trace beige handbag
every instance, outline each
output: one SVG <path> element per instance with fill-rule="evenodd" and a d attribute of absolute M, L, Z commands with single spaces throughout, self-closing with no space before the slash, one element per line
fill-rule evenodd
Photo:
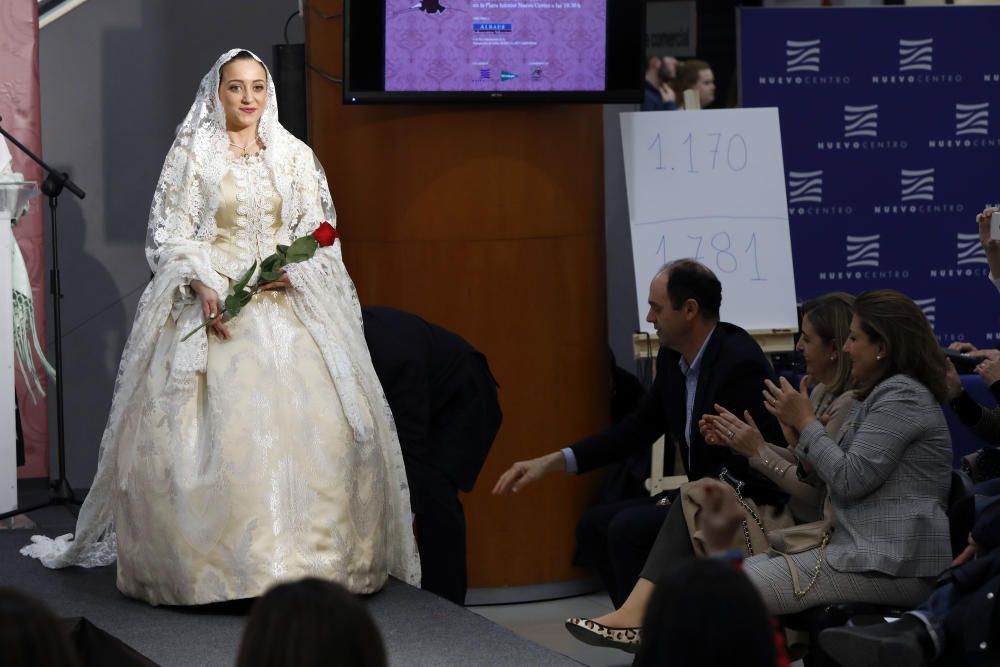
<path fill-rule="evenodd" d="M 833 514 L 829 494 L 824 501 L 823 518 L 820 520 L 771 531 L 766 535 L 770 545 L 769 554 L 776 556 L 781 555 L 789 568 L 793 586 L 793 592 L 796 598 L 802 598 L 814 587 L 821 569 L 826 547 L 830 539 L 833 527 Z M 800 586 L 798 568 L 789 556 L 818 548 L 817 558 L 810 581 L 803 590 Z"/>
<path fill-rule="evenodd" d="M 744 499 L 742 493 L 744 483 L 731 476 L 724 468 L 719 478 L 733 491 L 746 516 L 741 522 L 741 530 L 736 533 L 730 548 L 741 551 L 747 556 L 766 552 L 770 546 L 767 536 L 769 530 L 791 526 L 792 518 L 789 512 L 768 506 L 758 507 L 752 499 Z M 699 515 L 705 500 L 704 486 L 700 480 L 687 483 L 680 487 L 680 501 L 693 548 L 696 555 L 703 557 L 709 555 L 701 525 Z"/>

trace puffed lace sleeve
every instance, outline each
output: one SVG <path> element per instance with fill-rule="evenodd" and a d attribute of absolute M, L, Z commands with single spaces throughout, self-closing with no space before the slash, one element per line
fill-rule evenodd
<path fill-rule="evenodd" d="M 223 276 L 212 269 L 209 257 L 210 244 L 215 236 L 214 212 L 218 205 L 217 184 L 217 179 L 206 179 L 203 170 L 197 169 L 196 161 L 183 146 L 175 145 L 168 154 L 153 198 L 147 234 L 146 256 L 153 273 L 167 271 L 177 278 L 182 296 L 187 296 L 186 287 L 195 278 L 213 289 L 221 296 L 225 294 L 227 283 Z"/>

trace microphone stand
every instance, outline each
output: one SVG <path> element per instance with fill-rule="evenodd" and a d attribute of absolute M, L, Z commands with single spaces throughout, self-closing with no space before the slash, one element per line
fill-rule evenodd
<path fill-rule="evenodd" d="M 57 429 L 57 451 L 58 479 L 50 484 L 52 492 L 47 502 L 24 508 L 20 508 L 0 514 L 0 520 L 51 506 L 79 505 L 82 501 L 76 498 L 66 476 L 66 465 L 64 423 L 63 363 L 62 350 L 61 305 L 62 294 L 58 255 L 57 218 L 58 198 L 64 188 L 80 199 L 86 197 L 85 192 L 70 179 L 68 174 L 52 168 L 0 126 L 0 134 L 19 149 L 47 173 L 40 189 L 47 196 L 50 215 L 52 267 L 50 271 L 50 293 L 53 297 L 53 308 L 55 335 L 55 350 Z"/>

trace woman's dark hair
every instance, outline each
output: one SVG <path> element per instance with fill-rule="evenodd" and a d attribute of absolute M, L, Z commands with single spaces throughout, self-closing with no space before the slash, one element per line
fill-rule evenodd
<path fill-rule="evenodd" d="M 14 589 L 0 587 L 0 653 L 4 665 L 10 667 L 37 667 L 62 666 L 77 667 L 80 663 L 66 631 L 57 618 L 44 604 Z"/>
<path fill-rule="evenodd" d="M 701 559 L 692 558 L 673 569 L 657 584 L 647 609 L 642 629 L 642 641 L 635 664 L 641 667 L 690 667 L 712 665 L 738 665 L 742 667 L 774 667 L 776 660 L 774 629 L 761 597 L 744 573 L 728 561 L 713 558 Z"/>
<path fill-rule="evenodd" d="M 855 297 L 845 292 L 833 292 L 806 302 L 802 308 L 803 317 L 809 316 L 809 320 L 819 337 L 826 343 L 833 345 L 838 352 L 836 380 L 827 389 L 831 395 L 838 396 L 853 386 L 851 357 L 841 351 L 849 335 L 850 324 L 854 314 Z"/>
<path fill-rule="evenodd" d="M 259 63 L 258 59 L 251 53 L 245 50 L 241 50 L 235 54 L 235 55 L 220 66 L 219 71 L 220 84 L 224 77 L 224 69 L 229 64 L 239 60 L 248 60 Z M 265 77 L 267 77 L 267 68 L 262 65 L 265 72 Z"/>
<path fill-rule="evenodd" d="M 254 604 L 245 629 L 237 661 L 237 667 L 313 666 L 339 664 L 361 667 L 386 667 L 387 661 L 382 638 L 372 618 L 361 601 L 337 583 L 315 578 L 306 578 L 296 582 L 281 584 L 271 589 Z"/>
<path fill-rule="evenodd" d="M 705 320 L 718 320 L 720 311 L 722 295 L 721 283 L 712 271 L 702 264 L 692 259 L 680 259 L 666 265 L 660 270 L 667 273 L 668 278 L 667 287 L 668 297 L 674 309 L 678 311 L 689 298 L 698 302 L 701 318 Z"/>
<path fill-rule="evenodd" d="M 881 363 L 878 376 L 870 380 L 859 392 L 859 399 L 864 399 L 879 382 L 896 374 L 905 374 L 921 382 L 942 403 L 948 399 L 945 378 L 947 370 L 946 360 L 928 320 L 923 312 L 910 298 L 895 290 L 884 289 L 864 292 L 855 299 L 855 312 L 864 333 L 876 343 L 881 342 L 885 347 L 885 356 Z"/>

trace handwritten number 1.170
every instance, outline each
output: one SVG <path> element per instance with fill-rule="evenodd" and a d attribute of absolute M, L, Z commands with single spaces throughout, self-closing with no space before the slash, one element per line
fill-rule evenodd
<path fill-rule="evenodd" d="M 731 171 L 737 172 L 746 169 L 748 162 L 748 144 L 742 135 L 735 133 L 727 140 L 726 151 L 726 163 Z M 707 133 L 711 147 L 708 152 L 711 153 L 711 169 L 715 170 L 718 166 L 723 133 L 717 132 Z M 688 146 L 688 166 L 687 173 L 694 174 L 700 173 L 695 167 L 694 160 L 695 139 L 693 132 L 689 132 L 681 144 Z M 657 133 L 646 151 L 656 150 L 656 170 L 664 170 L 662 145 L 663 141 L 661 134 Z"/>
<path fill-rule="evenodd" d="M 652 150 L 655 146 L 657 149 L 657 170 L 663 170 L 662 149 L 661 139 L 661 135 L 657 133 L 655 138 L 647 150 Z"/>

